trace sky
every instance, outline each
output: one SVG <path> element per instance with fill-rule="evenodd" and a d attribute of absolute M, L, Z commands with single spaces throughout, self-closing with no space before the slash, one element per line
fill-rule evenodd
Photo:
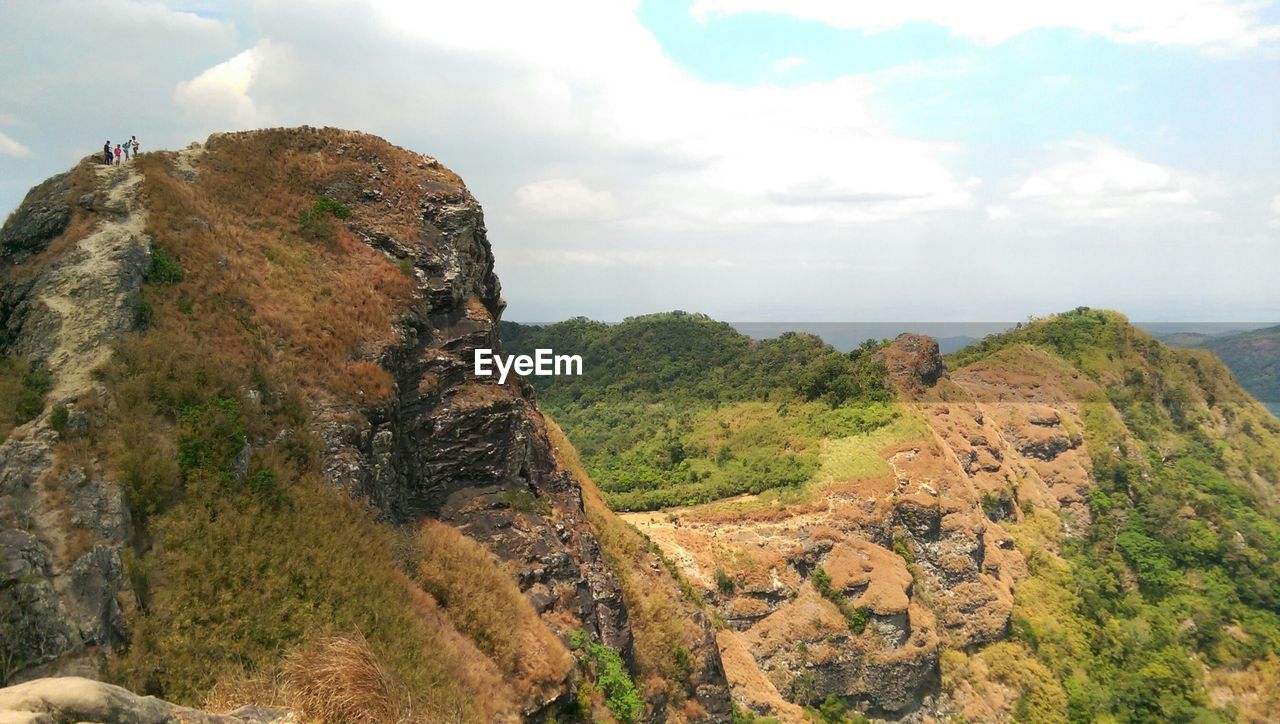
<path fill-rule="evenodd" d="M 440 160 L 460 174 L 483 205 L 511 320 L 550 321 L 581 315 L 606 320 L 681 308 L 739 322 L 987 322 L 1017 320 L 1083 305 L 1118 309 L 1138 321 L 1276 322 L 1280 311 L 1280 2 L 1211 0 L 1076 0 L 1068 4 L 1006 0 L 859 2 L 844 0 L 499 0 L 391 2 L 136 0 L 0 0 L 6 39 L 0 50 L 0 214 L 15 208 L 28 188 L 114 140 L 137 134 L 144 150 L 180 148 L 217 131 L 302 124 L 360 129 Z"/>

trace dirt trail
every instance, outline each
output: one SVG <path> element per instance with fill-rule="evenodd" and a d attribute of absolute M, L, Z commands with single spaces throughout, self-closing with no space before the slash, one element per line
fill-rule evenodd
<path fill-rule="evenodd" d="M 76 396 L 90 387 L 92 372 L 108 360 L 111 349 L 107 340 L 128 329 L 132 323 L 131 295 L 136 293 L 149 247 L 149 240 L 144 233 L 146 215 L 137 198 L 142 176 L 131 165 L 117 167 L 103 167 L 97 170 L 99 193 L 106 193 L 104 220 L 68 255 L 67 261 L 52 271 L 40 294 L 39 300 L 60 317 L 55 348 L 46 361 L 54 384 L 50 399 L 56 401 Z"/>

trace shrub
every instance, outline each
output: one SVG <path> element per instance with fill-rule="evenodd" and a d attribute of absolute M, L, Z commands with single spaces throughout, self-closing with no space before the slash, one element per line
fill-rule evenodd
<path fill-rule="evenodd" d="M 322 196 L 316 199 L 311 208 L 311 211 L 316 214 L 330 214 L 335 218 L 342 220 L 348 219 L 351 215 L 351 209 L 345 205 L 331 198 Z"/>
<path fill-rule="evenodd" d="M 69 412 L 67 406 L 61 404 L 54 407 L 49 417 L 49 426 L 60 433 L 64 430 L 69 417 Z"/>
<path fill-rule="evenodd" d="M 299 212 L 298 219 L 299 233 L 304 239 L 332 243 L 336 238 L 337 229 L 330 219 L 335 218 L 342 220 L 349 218 L 351 214 L 350 208 L 328 197 L 320 197 L 313 202 L 312 206 Z"/>
<path fill-rule="evenodd" d="M 644 713 L 644 704 L 618 652 L 604 645 L 591 641 L 586 631 L 579 629 L 571 634 L 570 643 L 573 648 L 586 651 L 588 660 L 592 663 L 595 671 L 597 686 L 605 693 L 607 705 L 614 716 L 624 724 L 635 722 Z"/>
<path fill-rule="evenodd" d="M 715 583 L 717 588 L 721 594 L 727 596 L 733 594 L 735 589 L 735 583 L 733 578 L 727 574 L 721 569 L 717 569 L 714 574 Z"/>
<path fill-rule="evenodd" d="M 154 306 L 143 295 L 138 294 L 133 297 L 131 302 L 132 310 L 132 321 L 134 330 L 144 331 L 151 327 L 154 316 Z"/>
<path fill-rule="evenodd" d="M 245 425 L 241 415 L 240 406 L 236 400 L 223 397 L 215 397 L 203 403 L 186 407 L 179 412 L 178 459 L 181 470 L 185 473 L 201 470 L 229 479 L 234 462 L 245 444 Z"/>
<path fill-rule="evenodd" d="M 46 367 L 40 362 L 31 363 L 9 362 L 9 374 L 17 377 L 16 394 L 11 414 L 12 424 L 21 425 L 39 416 L 44 410 L 44 397 L 52 388 L 52 380 Z"/>
<path fill-rule="evenodd" d="M 816 591 L 834 605 L 844 618 L 850 630 L 858 634 L 864 633 L 870 619 L 870 611 L 865 607 L 852 607 L 843 593 L 832 588 L 832 580 L 830 576 L 821 566 L 816 566 L 810 578 Z"/>
<path fill-rule="evenodd" d="M 153 246 L 151 253 L 150 265 L 146 275 L 147 282 L 158 285 L 171 285 L 184 281 L 185 273 L 178 259 L 163 248 L 158 246 Z"/>

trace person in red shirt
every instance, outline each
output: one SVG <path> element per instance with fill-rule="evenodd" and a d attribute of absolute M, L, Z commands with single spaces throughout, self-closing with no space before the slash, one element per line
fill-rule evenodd
<path fill-rule="evenodd" d="M 114 151 L 115 161 L 115 165 L 120 165 L 121 161 L 122 150 L 121 145 L 117 144 Z"/>

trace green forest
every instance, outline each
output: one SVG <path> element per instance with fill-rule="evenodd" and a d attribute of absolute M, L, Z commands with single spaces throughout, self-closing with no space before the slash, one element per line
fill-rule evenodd
<path fill-rule="evenodd" d="M 508 353 L 531 354 L 539 347 L 583 356 L 583 376 L 531 377 L 541 404 L 570 435 L 595 481 L 614 510 L 645 510 L 700 503 L 744 493 L 800 487 L 819 472 L 819 446 L 823 439 L 862 435 L 896 420 L 886 369 L 870 355 L 885 342 L 870 340 L 852 353 L 842 354 L 812 335 L 792 334 L 757 342 L 708 317 L 679 311 L 631 318 L 614 325 L 577 318 L 544 327 L 503 322 L 501 332 Z"/>

